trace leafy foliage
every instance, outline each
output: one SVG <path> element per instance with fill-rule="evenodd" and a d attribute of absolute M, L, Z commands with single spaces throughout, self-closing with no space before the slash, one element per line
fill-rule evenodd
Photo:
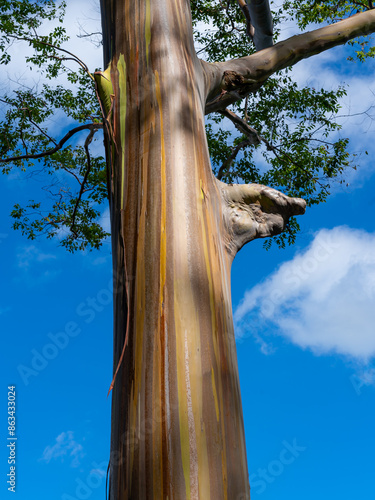
<path fill-rule="evenodd" d="M 52 46 L 59 46 L 68 39 L 65 28 L 62 25 L 66 6 L 65 2 L 57 3 L 52 0 L 42 0 L 32 1 L 24 0 L 12 1 L 0 0 L 0 50 L 2 54 L 0 57 L 0 64 L 8 64 L 12 59 L 8 48 L 17 40 L 28 40 L 31 45 L 36 49 L 37 53 L 29 58 L 28 62 L 35 64 L 40 67 L 41 64 L 49 62 L 52 56 L 56 56 L 57 52 Z M 41 27 L 44 21 L 57 21 L 57 26 L 47 35 L 39 36 L 36 31 Z M 50 76 L 55 76 L 51 67 Z"/>
<path fill-rule="evenodd" d="M 309 0 L 302 1 L 292 0 L 285 0 L 282 5 L 283 14 L 296 21 L 299 27 L 303 30 L 312 24 L 330 24 L 367 10 L 373 9 L 375 6 L 373 0 L 354 1 L 352 2 L 344 0 L 335 1 Z M 372 44 L 374 38 L 371 34 L 348 42 L 354 49 L 355 56 L 348 56 L 349 60 L 358 60 L 363 63 L 367 58 L 371 58 L 375 57 L 375 48 Z"/>
<path fill-rule="evenodd" d="M 63 25 L 65 4 L 47 0 L 11 2 L 0 0 L 0 47 L 2 54 L 0 61 L 4 65 L 12 61 L 12 49 L 15 43 L 22 43 L 29 47 L 25 60 L 30 69 L 37 69 L 44 83 L 28 88 L 21 83 L 1 98 L 3 110 L 0 126 L 0 161 L 3 173 L 7 174 L 18 168 L 31 178 L 37 174 L 44 182 L 45 197 L 36 203 L 33 199 L 23 208 L 18 202 L 11 214 L 14 219 L 13 227 L 22 231 L 28 238 L 34 239 L 42 233 L 49 238 L 58 236 L 61 245 L 71 251 L 88 248 L 98 248 L 108 235 L 98 222 L 101 212 L 100 207 L 107 199 L 105 160 L 101 154 L 94 156 L 89 152 L 93 134 L 101 128 L 101 114 L 92 77 L 84 63 L 75 55 L 65 50 L 62 46 L 69 38 Z M 80 133 L 74 145 L 64 142 L 64 127 L 68 133 L 73 124 Z M 53 28 L 46 34 L 43 22 L 53 21 Z M 53 137 L 57 119 L 62 125 L 57 132 L 59 139 Z M 86 146 L 81 143 L 85 131 Z M 38 34 L 39 29 L 43 29 L 43 35 Z M 59 143 L 63 138 L 63 144 L 59 148 Z"/>
<path fill-rule="evenodd" d="M 255 52 L 255 48 L 250 44 L 246 34 L 246 26 L 243 15 L 236 1 L 221 2 L 217 0 L 191 0 L 192 17 L 195 42 L 198 48 L 197 52 L 199 56 L 205 60 L 210 62 L 245 56 Z"/>
<path fill-rule="evenodd" d="M 300 89 L 286 74 L 269 80 L 257 94 L 249 98 L 245 110 L 237 106 L 237 114 L 243 114 L 246 121 L 258 131 L 261 141 L 257 147 L 247 144 L 225 173 L 223 179 L 228 182 L 260 183 L 279 189 L 288 195 L 304 198 L 309 206 L 325 201 L 330 192 L 330 182 L 344 172 L 345 168 L 349 167 L 351 159 L 347 150 L 349 139 L 336 136 L 341 127 L 333 119 L 339 108 L 339 100 L 346 92 L 344 88 L 339 88 L 336 92 L 306 87 Z M 247 137 L 235 135 L 234 140 L 229 131 L 214 134 L 212 123 L 207 124 L 208 141 L 215 174 L 236 145 Z M 282 248 L 288 243 L 293 243 L 299 226 L 295 219 L 292 219 L 285 233 L 272 239 Z M 220 125 L 223 117 L 217 117 L 215 121 Z M 264 245 L 266 249 L 270 248 L 270 239 Z M 228 146 L 232 140 L 234 145 Z M 340 183 L 344 181 L 340 176 Z"/>
<path fill-rule="evenodd" d="M 255 94 L 250 95 L 246 102 L 232 106 L 232 110 L 249 125 L 257 131 L 261 140 L 259 145 L 253 145 L 219 114 L 210 117 L 206 129 L 214 173 L 227 182 L 254 182 L 269 185 L 290 195 L 304 198 L 308 205 L 324 202 L 329 194 L 332 182 L 335 178 L 339 178 L 341 183 L 345 182 L 341 176 L 346 168 L 352 165 L 348 149 L 349 139 L 340 137 L 340 126 L 335 119 L 340 109 L 339 100 L 347 93 L 343 86 L 334 91 L 306 87 L 301 88 L 293 81 L 289 69 L 274 74 Z M 192 4 L 195 35 L 206 60 L 212 62 L 230 57 L 241 57 L 255 51 L 246 34 L 246 23 L 236 2 L 204 1 L 194 0 Z M 311 23 L 336 21 L 353 13 L 353 3 L 350 7 L 348 2 L 320 2 L 312 1 L 298 2 L 284 1 L 281 8 L 273 12 L 275 41 L 279 34 L 279 30 L 285 20 L 294 19 L 302 29 Z M 293 218 L 284 234 L 272 239 L 281 247 L 293 242 L 299 229 L 298 223 Z M 228 50 L 225 44 L 220 42 L 228 37 L 233 41 Z M 272 240 L 267 240 L 264 248 L 269 248 Z M 237 156 L 231 160 L 237 150 Z M 231 49 L 236 46 L 235 52 Z"/>
<path fill-rule="evenodd" d="M 325 200 L 329 192 L 329 180 L 342 173 L 345 167 L 349 166 L 349 153 L 345 150 L 349 140 L 338 138 L 334 141 L 329 139 L 333 132 L 340 130 L 340 126 L 332 119 L 339 109 L 338 99 L 346 93 L 344 88 L 340 88 L 335 92 L 315 89 L 307 87 L 300 89 L 286 74 L 269 80 L 255 95 L 249 98 L 246 109 L 242 111 L 238 105 L 237 113 L 241 112 L 246 116 L 246 120 L 259 132 L 262 142 L 258 147 L 248 147 L 241 158 L 233 164 L 231 170 L 226 173 L 227 181 L 241 180 L 245 182 L 259 182 L 282 190 L 291 196 L 304 197 L 309 206 Z M 259 154 L 267 161 L 262 163 L 259 159 Z M 216 158 L 217 154 L 213 152 L 212 157 Z"/>

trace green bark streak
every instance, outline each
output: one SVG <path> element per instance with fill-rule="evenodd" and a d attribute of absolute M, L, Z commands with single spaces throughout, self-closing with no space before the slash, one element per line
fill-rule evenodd
<path fill-rule="evenodd" d="M 105 115 L 107 117 L 111 109 L 112 102 L 111 97 L 113 94 L 113 88 L 111 80 L 110 71 L 110 64 L 107 69 L 103 72 L 95 72 L 94 77 L 96 84 L 99 97 L 102 104 Z"/>
<path fill-rule="evenodd" d="M 121 207 L 124 208 L 124 203 L 123 199 L 124 193 L 125 171 L 125 145 L 126 123 L 127 94 L 126 67 L 126 63 L 123 54 L 121 54 L 118 62 L 117 67 L 119 75 L 119 85 L 120 93 L 119 97 L 120 105 L 120 124 L 121 146 L 122 163 L 121 186 Z"/>

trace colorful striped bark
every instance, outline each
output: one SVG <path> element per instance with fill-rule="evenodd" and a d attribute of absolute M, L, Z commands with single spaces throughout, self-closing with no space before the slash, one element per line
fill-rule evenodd
<path fill-rule="evenodd" d="M 231 199 L 230 188 L 216 181 L 212 174 L 204 127 L 204 110 L 207 91 L 202 66 L 194 51 L 189 0 L 102 0 L 102 8 L 106 72 L 96 75 L 99 93 L 106 117 L 106 145 L 109 170 L 110 200 L 115 281 L 114 369 L 118 363 L 129 323 L 129 342 L 113 389 L 110 480 L 110 500 L 162 499 L 243 500 L 250 498 L 245 448 L 245 442 L 230 293 L 230 267 L 234 254 L 245 241 L 242 221 L 244 197 Z M 242 235 L 236 247 L 236 233 Z"/>

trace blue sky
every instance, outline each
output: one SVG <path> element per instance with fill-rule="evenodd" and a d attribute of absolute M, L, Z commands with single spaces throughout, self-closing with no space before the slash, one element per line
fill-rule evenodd
<path fill-rule="evenodd" d="M 237 255 L 232 268 L 232 291 L 250 477 L 253 499 L 352 499 L 371 500 L 375 494 L 373 478 L 375 439 L 373 424 L 375 409 L 375 238 L 374 209 L 375 202 L 374 123 L 364 116 L 343 119 L 344 135 L 351 136 L 353 152 L 368 150 L 369 155 L 360 155 L 358 171 L 348 171 L 349 187 L 337 184 L 327 203 L 311 208 L 299 219 L 302 229 L 295 246 L 282 250 L 273 247 L 267 253 L 259 240 L 249 244 Z M 38 195 L 39 184 L 14 177 L 1 178 L 1 200 L 0 250 L 2 266 L 0 297 L 1 350 L 3 357 L 0 373 L 4 405 L 3 429 L 6 433 L 5 410 L 8 384 L 17 386 L 17 495 L 20 500 L 81 499 L 103 500 L 105 475 L 109 454 L 110 424 L 110 399 L 106 397 L 112 374 L 112 348 L 111 255 L 108 241 L 99 252 L 69 254 L 52 241 L 29 241 L 11 229 L 10 211 L 14 202 Z M 342 114 L 361 112 L 368 108 L 375 88 L 375 71 L 373 61 L 366 66 L 346 62 L 344 49 L 338 49 L 298 64 L 293 72 L 298 81 L 331 88 L 345 81 L 350 85 Z M 3 499 L 6 494 L 7 452 L 4 432 L 1 462 Z M 83 14 L 84 2 L 79 2 L 69 14 L 71 21 Z M 87 53 L 95 67 L 98 56 Z"/>

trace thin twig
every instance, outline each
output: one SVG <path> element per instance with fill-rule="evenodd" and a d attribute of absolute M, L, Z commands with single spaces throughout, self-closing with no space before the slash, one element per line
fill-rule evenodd
<path fill-rule="evenodd" d="M 26 144 L 24 140 L 23 131 L 24 130 L 20 129 L 20 135 L 21 141 L 24 147 L 26 154 L 28 154 L 28 149 Z"/>
<path fill-rule="evenodd" d="M 250 140 L 246 139 L 233 148 L 231 148 L 232 150 L 231 154 L 229 156 L 224 162 L 220 168 L 217 175 L 217 179 L 220 181 L 229 170 L 239 151 L 245 147 L 249 145 L 251 145 Z"/>
<path fill-rule="evenodd" d="M 22 41 L 27 41 L 31 43 L 31 44 L 38 43 L 62 52 L 67 54 L 73 58 L 73 60 L 79 64 L 91 78 L 93 81 L 94 79 L 93 75 L 90 72 L 86 64 L 79 58 L 74 54 L 67 50 L 39 39 L 38 35 L 36 33 L 36 39 L 34 39 L 26 37 L 19 37 L 14 35 L 10 35 L 11 38 Z M 57 58 L 57 56 L 49 55 L 48 56 L 48 57 L 55 58 Z"/>
<path fill-rule="evenodd" d="M 79 175 L 77 175 L 71 170 L 66 167 L 65 167 L 61 165 L 60 167 L 65 171 L 70 174 L 74 177 L 75 177 L 75 178 L 80 185 L 81 185 L 81 181 L 78 176 Z"/>
<path fill-rule="evenodd" d="M 322 189 L 328 192 L 328 187 L 322 183 L 307 170 L 299 163 L 298 163 L 287 153 L 280 148 L 269 143 L 265 138 L 261 137 L 262 141 L 266 144 L 267 150 L 272 151 L 273 153 L 280 162 L 287 164 L 287 162 L 280 157 L 279 153 L 283 155 L 288 159 L 290 163 L 294 165 L 308 176 L 312 180 L 318 184 Z"/>
<path fill-rule="evenodd" d="M 17 156 L 16 157 L 2 158 L 0 159 L 0 163 L 4 163 L 26 159 L 36 159 L 51 155 L 60 150 L 63 146 L 74 134 L 79 132 L 83 130 L 97 130 L 103 128 L 103 123 L 96 123 L 90 124 L 82 125 L 70 130 L 57 144 L 55 147 L 41 153 L 32 154 Z"/>
<path fill-rule="evenodd" d="M 29 108 L 27 107 L 23 107 L 22 110 L 24 110 L 28 112 L 28 118 L 29 120 L 41 133 L 43 135 L 51 142 L 53 142 L 57 147 L 57 144 L 55 140 L 51 137 L 35 122 L 33 120 L 31 117 L 31 112 Z"/>
<path fill-rule="evenodd" d="M 268 151 L 272 151 L 274 154 L 281 162 L 286 163 L 280 156 L 279 153 L 283 155 L 293 164 L 298 168 L 304 172 L 308 177 L 318 183 L 322 189 L 328 189 L 324 185 L 319 182 L 312 174 L 301 165 L 293 160 L 288 153 L 285 152 L 278 147 L 273 145 L 265 138 L 259 134 L 256 130 L 249 126 L 246 122 L 233 112 L 227 109 L 219 112 L 228 118 L 233 122 L 237 129 L 248 137 L 248 139 L 254 141 L 252 144 L 260 144 L 261 141 L 265 144 Z"/>

